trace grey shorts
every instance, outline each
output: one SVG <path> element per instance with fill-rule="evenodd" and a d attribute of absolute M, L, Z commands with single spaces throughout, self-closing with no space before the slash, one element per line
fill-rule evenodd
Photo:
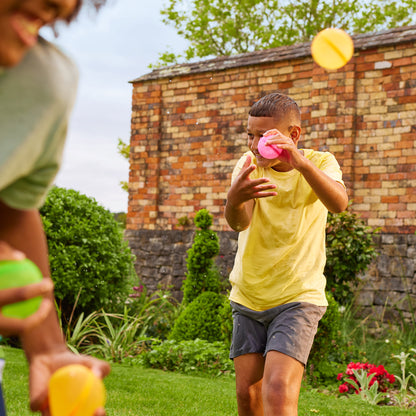
<path fill-rule="evenodd" d="M 326 310 L 326 306 L 318 306 L 304 302 L 295 302 L 282 305 L 263 311 L 254 311 L 237 303 L 231 302 L 233 313 L 233 327 L 232 342 L 230 350 L 230 358 L 233 359 L 241 355 L 252 353 L 260 353 L 265 356 L 271 350 L 277 351 L 296 359 L 305 366 L 313 343 L 319 322 Z"/>

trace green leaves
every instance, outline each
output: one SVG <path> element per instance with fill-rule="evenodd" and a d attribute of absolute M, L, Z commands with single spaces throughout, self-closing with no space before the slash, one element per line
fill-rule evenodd
<path fill-rule="evenodd" d="M 363 370 L 353 370 L 354 375 L 357 381 L 357 383 L 350 378 L 348 382 L 357 390 L 360 397 L 365 401 L 373 405 L 376 405 L 383 401 L 387 397 L 386 393 L 378 392 L 378 382 L 376 381 L 371 385 L 371 381 L 377 374 L 369 374 Z"/>
<path fill-rule="evenodd" d="M 122 306 L 129 293 L 129 282 L 135 275 L 133 264 L 133 257 L 120 229 L 112 214 L 101 206 L 93 199 L 72 190 L 55 187 L 49 192 L 46 202 L 40 210 L 48 242 L 49 256 L 52 278 L 55 284 L 55 295 L 62 312 L 64 320 L 68 320 L 79 291 L 78 306 L 86 315 L 103 307 L 114 312 L 120 303 Z"/>
<path fill-rule="evenodd" d="M 333 214 L 329 213 L 326 232 L 326 250 L 327 260 L 324 272 L 327 279 L 327 289 L 333 293 L 334 297 L 340 304 L 344 305 L 348 303 L 352 296 L 352 290 L 359 280 L 359 274 L 365 271 L 371 262 L 377 255 L 374 245 L 373 238 L 377 230 L 373 230 L 365 225 L 363 221 L 358 218 L 356 214 L 349 211 L 346 211 L 339 214 Z"/>
<path fill-rule="evenodd" d="M 213 258 L 219 253 L 219 242 L 217 234 L 209 229 L 212 224 L 212 215 L 205 209 L 201 209 L 196 214 L 194 220 L 195 225 L 201 229 L 196 231 L 193 244 L 187 253 L 187 271 L 186 278 L 183 284 L 184 300 L 184 304 L 188 304 L 194 300 L 198 295 L 205 291 L 209 291 L 218 293 L 220 290 L 220 281 L 219 274 L 214 264 Z"/>
<path fill-rule="evenodd" d="M 416 0 L 397 1 L 379 0 L 303 0 L 294 2 L 285 0 L 169 0 L 168 4 L 161 12 L 163 23 L 174 27 L 179 35 L 189 41 L 188 49 L 176 57 L 188 60 L 210 56 L 220 56 L 236 54 L 310 41 L 319 31 L 329 27 L 337 27 L 345 30 L 352 34 L 379 31 L 385 29 L 416 23 Z M 176 61 L 170 52 L 161 55 L 157 66 L 166 65 Z"/>
<path fill-rule="evenodd" d="M 231 307 L 229 307 L 229 314 L 225 317 L 223 306 L 225 303 L 229 305 L 228 299 L 223 295 L 207 291 L 202 293 L 188 305 L 182 312 L 175 323 L 171 333 L 168 339 L 174 339 L 179 341 L 186 340 L 192 340 L 199 338 L 210 342 L 221 341 L 227 334 L 223 328 L 223 322 L 231 321 Z"/>
<path fill-rule="evenodd" d="M 166 341 L 153 347 L 152 351 L 142 353 L 139 358 L 140 362 L 143 366 L 172 371 L 176 371 L 188 374 L 201 373 L 217 376 L 223 374 L 232 374 L 234 371 L 232 362 L 229 358 L 229 352 L 228 347 L 221 342 L 215 342 L 211 343 L 200 339 L 189 341 Z"/>

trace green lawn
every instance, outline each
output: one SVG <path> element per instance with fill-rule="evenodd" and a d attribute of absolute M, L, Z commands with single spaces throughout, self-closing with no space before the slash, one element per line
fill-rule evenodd
<path fill-rule="evenodd" d="M 160 371 L 120 365 L 113 365 L 111 374 L 105 381 L 108 396 L 106 408 L 108 416 L 181 416 L 185 415 L 202 416 L 237 416 L 236 408 L 234 380 L 230 378 L 210 378 L 190 376 Z M 314 415 L 329 416 L 349 416 L 416 415 L 415 410 L 402 410 L 398 408 L 372 406 L 360 400 L 356 397 L 352 399 L 334 397 L 315 392 L 302 390 L 299 407 L 299 416 L 310 416 Z M 5 348 L 6 364 L 4 379 L 4 386 L 8 416 L 28 416 L 33 414 L 28 410 L 27 387 L 27 367 L 22 351 Z"/>

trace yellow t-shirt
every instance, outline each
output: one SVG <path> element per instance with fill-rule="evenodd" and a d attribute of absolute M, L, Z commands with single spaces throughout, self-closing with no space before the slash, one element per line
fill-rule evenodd
<path fill-rule="evenodd" d="M 251 179 L 266 177 L 277 186 L 277 196 L 256 199 L 250 226 L 239 234 L 238 245 L 234 266 L 230 276 L 231 288 L 230 299 L 253 310 L 260 311 L 291 302 L 300 301 L 307 302 L 320 306 L 326 306 L 325 288 L 326 280 L 323 273 L 326 260 L 325 245 L 325 229 L 328 211 L 301 174 L 295 169 L 288 172 L 278 172 L 270 168 L 258 168 L 250 175 Z M 304 148 L 304 155 L 316 166 L 333 179 L 343 184 L 341 171 L 338 163 L 333 155 L 327 152 L 320 152 Z M 232 180 L 238 175 L 248 154 L 250 154 L 255 165 L 257 161 L 252 153 L 248 152 L 239 161 L 234 169 Z"/>

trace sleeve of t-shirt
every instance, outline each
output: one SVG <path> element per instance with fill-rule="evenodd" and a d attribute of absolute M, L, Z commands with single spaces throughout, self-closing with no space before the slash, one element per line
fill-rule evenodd
<path fill-rule="evenodd" d="M 24 210 L 38 208 L 42 206 L 46 198 L 48 192 L 60 168 L 67 130 L 67 121 L 65 118 L 52 134 L 47 146 L 44 150 L 35 168 L 29 175 L 23 176 L 4 189 L 0 193 L 0 199 L 12 208 Z"/>
<path fill-rule="evenodd" d="M 325 152 L 320 164 L 319 168 L 331 178 L 337 182 L 342 184 L 345 188 L 344 180 L 343 182 L 342 176 L 342 172 L 338 162 L 333 154 L 329 153 L 330 152 Z"/>

